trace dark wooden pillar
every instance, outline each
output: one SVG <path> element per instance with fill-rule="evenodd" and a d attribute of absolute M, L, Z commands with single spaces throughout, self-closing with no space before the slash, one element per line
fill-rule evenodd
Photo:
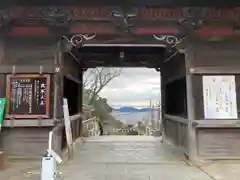
<path fill-rule="evenodd" d="M 80 71 L 79 69 L 79 74 L 80 82 L 78 86 L 79 88 L 78 87 L 79 91 L 79 98 L 78 96 L 79 100 L 78 106 L 79 108 L 79 112 L 82 112 L 83 110 L 83 75 L 84 71 L 83 71 L 82 67 L 79 67 Z"/>
<path fill-rule="evenodd" d="M 162 62 L 160 75 L 161 81 L 161 88 L 160 86 L 161 90 L 161 114 L 162 118 L 161 127 L 161 132 L 166 133 L 166 126 L 164 116 L 165 112 L 166 113 L 165 109 L 166 99 L 165 94 L 166 96 L 166 90 L 165 85 L 166 79 L 164 70 L 167 70 L 165 69 L 164 69 L 164 65 Z"/>
<path fill-rule="evenodd" d="M 55 56 L 54 61 L 54 65 L 56 66 L 55 70 L 55 74 L 53 76 L 53 119 L 59 123 L 60 123 L 63 118 L 63 107 L 62 109 L 63 101 L 62 99 L 63 95 L 63 67 L 64 69 L 63 62 L 63 45 L 61 41 L 58 41 L 56 44 Z"/>
<path fill-rule="evenodd" d="M 190 69 L 192 66 L 194 55 L 194 51 L 191 47 L 191 43 L 189 43 L 187 48 L 186 49 L 185 54 L 185 58 L 186 76 L 186 84 L 187 102 L 187 109 L 188 127 L 188 151 L 189 159 L 193 161 L 196 161 L 197 155 L 196 133 L 195 125 L 194 120 L 196 119 L 195 110 L 196 112 L 195 103 L 195 99 L 193 93 L 193 85 L 194 87 L 193 80 L 193 76 L 190 72 Z"/>
<path fill-rule="evenodd" d="M 164 123 L 164 117 L 163 119 L 165 110 L 165 104 L 164 106 L 165 102 L 165 93 L 164 95 L 165 91 L 165 86 L 163 81 L 164 81 L 163 75 L 163 71 L 161 69 L 160 76 L 160 94 L 161 92 L 160 97 L 161 95 L 160 107 L 161 115 L 160 113 L 161 118 L 160 116 L 161 119 L 160 130 L 161 133 L 164 133 L 165 132 L 164 128 L 165 130 Z"/>

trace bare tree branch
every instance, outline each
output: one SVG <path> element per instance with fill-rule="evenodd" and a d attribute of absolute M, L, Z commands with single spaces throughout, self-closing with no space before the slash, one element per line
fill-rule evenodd
<path fill-rule="evenodd" d="M 84 88 L 88 90 L 89 97 L 90 99 L 90 103 L 94 102 L 93 101 L 104 87 L 111 81 L 115 78 L 119 76 L 120 76 L 121 72 L 122 72 L 122 68 L 96 68 L 94 69 L 89 69 L 84 75 L 83 82 Z"/>

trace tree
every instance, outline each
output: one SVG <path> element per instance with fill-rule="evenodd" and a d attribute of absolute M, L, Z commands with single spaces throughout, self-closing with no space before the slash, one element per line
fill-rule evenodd
<path fill-rule="evenodd" d="M 118 68 L 96 68 L 94 69 L 89 69 L 84 75 L 83 80 L 84 90 L 84 94 L 85 102 L 88 102 L 88 104 L 93 106 L 94 108 L 94 115 L 98 117 L 100 121 L 98 122 L 100 127 L 101 135 L 103 135 L 103 121 L 108 118 L 109 114 L 112 110 L 112 108 L 108 105 L 107 100 L 106 98 L 103 98 L 99 96 L 99 94 L 104 87 L 112 80 L 120 75 L 122 71 L 122 69 Z"/>
<path fill-rule="evenodd" d="M 122 68 L 95 68 L 93 69 L 89 69 L 84 75 L 83 83 L 84 87 L 87 91 L 89 98 L 90 105 L 91 104 L 95 103 L 93 102 L 97 97 L 101 90 L 110 82 L 115 78 L 119 76 L 120 76 L 121 72 L 122 72 Z"/>

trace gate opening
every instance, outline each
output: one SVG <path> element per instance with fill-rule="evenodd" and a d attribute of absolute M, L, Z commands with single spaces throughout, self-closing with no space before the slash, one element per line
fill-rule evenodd
<path fill-rule="evenodd" d="M 81 62 L 82 67 L 87 69 L 102 68 L 118 68 L 129 69 L 131 68 L 134 72 L 134 68 L 150 68 L 155 74 L 158 78 L 158 82 L 159 87 L 158 91 L 159 95 L 159 99 L 156 100 L 157 102 L 152 101 L 152 105 L 150 102 L 151 98 L 146 97 L 143 99 L 149 103 L 141 109 L 128 107 L 132 105 L 124 105 L 121 110 L 114 107 L 112 107 L 112 111 L 109 112 L 109 116 L 106 116 L 111 119 L 101 119 L 99 124 L 101 132 L 101 136 L 103 131 L 109 135 L 114 135 L 110 133 L 113 133 L 119 135 L 140 135 L 144 130 L 144 133 L 149 133 L 147 128 L 151 126 L 155 126 L 154 128 L 159 130 L 160 119 L 161 115 L 160 116 L 161 110 L 160 109 L 161 105 L 160 96 L 161 91 L 160 86 L 161 80 L 160 82 L 161 75 L 159 71 L 160 67 L 167 55 L 166 48 L 161 45 L 135 45 L 125 44 L 123 45 L 109 45 L 93 46 L 87 45 L 79 48 L 77 53 L 78 61 L 82 61 Z M 102 107 L 109 105 L 104 99 L 106 97 L 98 97 L 97 102 L 91 104 L 89 105 L 95 106 L 96 104 Z M 152 77 L 143 76 L 144 72 L 139 71 L 134 75 L 140 75 L 142 80 L 147 80 Z M 123 86 L 125 84 L 119 80 L 119 84 L 123 84 L 118 90 L 118 92 L 114 92 L 118 97 Z M 126 123 L 122 121 L 129 120 L 128 116 L 134 119 L 134 123 L 130 122 Z M 133 83 L 137 82 L 134 80 L 132 75 L 128 75 L 128 79 L 132 79 Z M 146 92 L 151 92 L 152 90 L 147 87 L 147 83 L 146 87 L 141 89 L 146 89 Z M 141 133 L 131 131 L 137 127 Z M 108 127 L 113 125 L 111 130 L 116 132 L 110 132 Z M 103 114 L 99 115 L 103 118 L 104 114 L 103 110 L 99 111 Z M 91 71 L 91 73 L 96 75 L 94 71 Z M 88 74 L 87 70 L 84 74 Z M 113 124 L 113 121 L 115 121 L 115 126 Z M 88 129 L 91 125 L 87 125 Z M 158 121 L 155 120 L 158 118 Z M 82 134 L 86 134 L 86 132 Z M 94 80 L 91 81 L 95 82 Z"/>
<path fill-rule="evenodd" d="M 166 109 L 165 109 L 167 114 L 169 114 L 183 117 L 187 117 L 187 102 L 186 83 L 186 79 L 187 78 L 183 77 L 166 85 L 166 100 L 165 98 Z"/>
<path fill-rule="evenodd" d="M 68 100 L 69 116 L 74 115 L 78 113 L 79 108 L 78 104 L 79 104 L 80 93 L 82 92 L 79 92 L 78 83 L 65 76 L 64 77 L 64 83 L 63 81 L 64 87 L 63 94 L 64 98 L 67 98 Z"/>

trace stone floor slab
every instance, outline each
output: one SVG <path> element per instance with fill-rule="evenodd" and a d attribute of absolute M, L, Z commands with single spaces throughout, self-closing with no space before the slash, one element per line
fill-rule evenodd
<path fill-rule="evenodd" d="M 238 168 L 240 166 L 228 166 L 210 165 L 200 168 L 187 165 L 183 156 L 175 148 L 168 144 L 162 144 L 159 137 L 143 136 L 103 136 L 101 137 L 93 137 L 85 139 L 84 145 L 82 145 L 81 138 L 76 142 L 74 160 L 58 166 L 58 170 L 59 174 L 57 179 L 62 180 L 162 180 L 210 180 L 214 179 L 221 180 L 232 180 L 239 179 Z M 5 180 L 40 180 L 40 166 L 37 168 L 20 172 L 22 173 Z M 228 176 L 223 176 L 224 172 Z"/>

